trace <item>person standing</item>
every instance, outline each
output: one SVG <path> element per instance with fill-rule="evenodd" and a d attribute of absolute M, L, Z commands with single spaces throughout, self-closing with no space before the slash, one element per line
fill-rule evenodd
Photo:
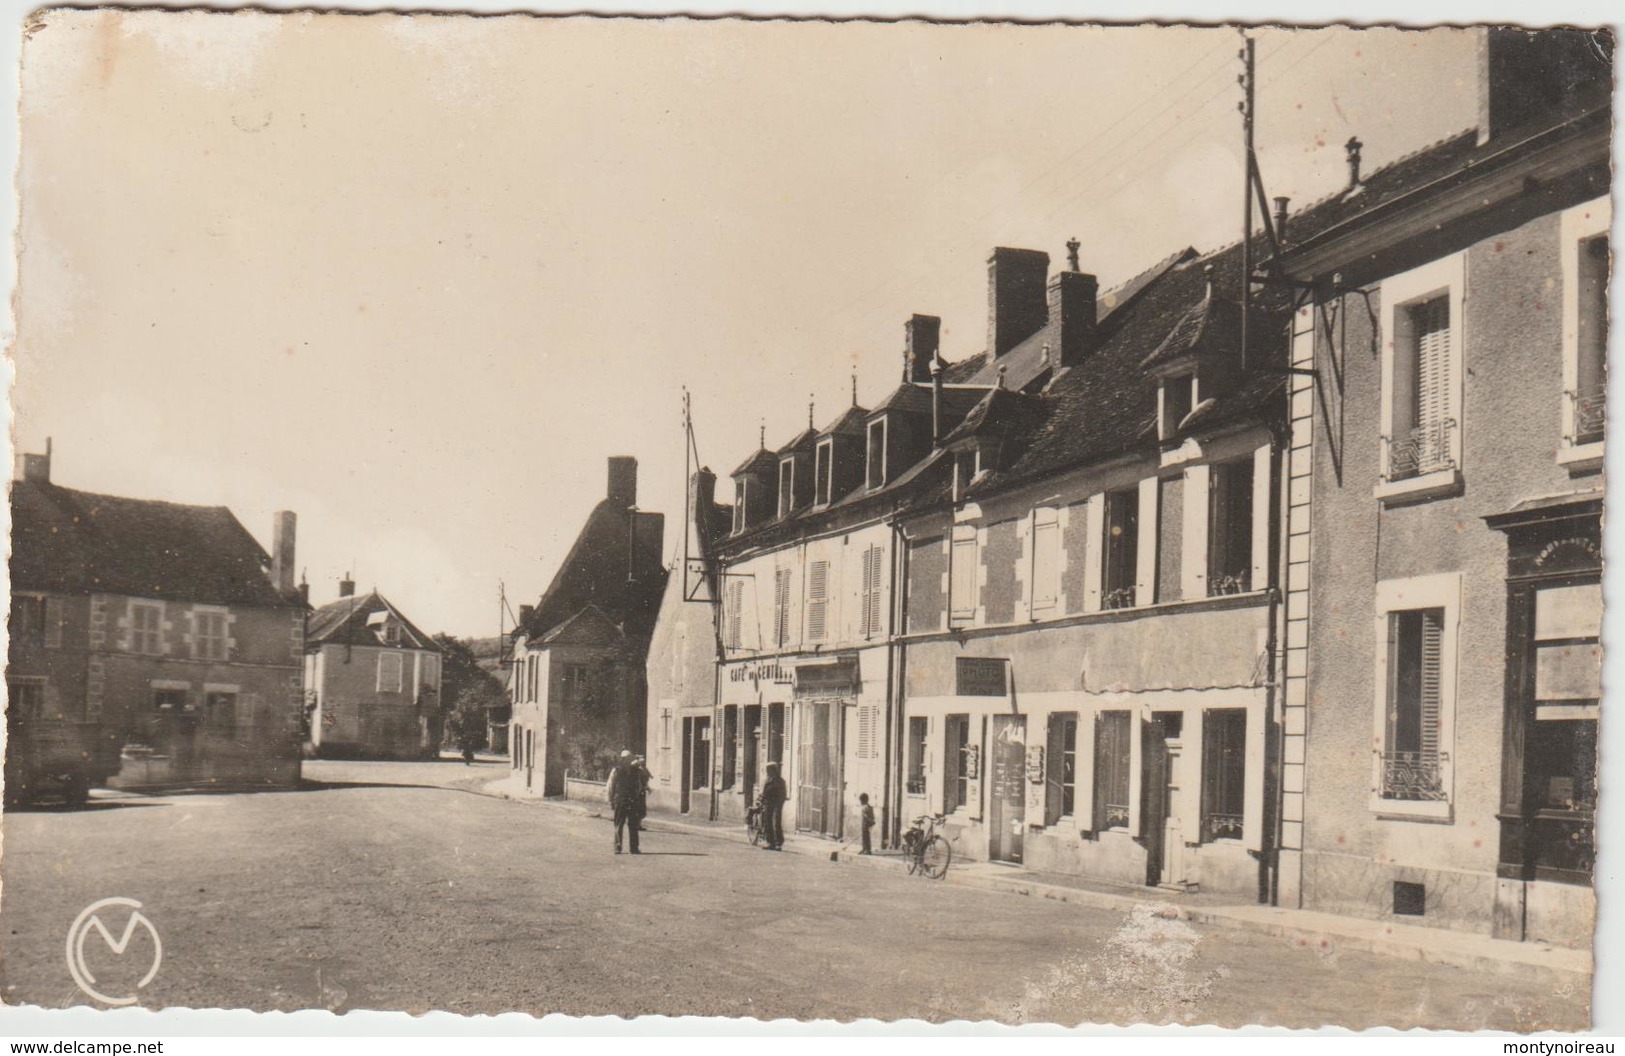
<path fill-rule="evenodd" d="M 635 820 L 639 833 L 647 814 L 647 801 L 652 781 L 652 774 L 647 767 L 645 756 L 638 755 L 633 757 L 632 764 L 636 775 L 639 792 L 635 812 Z"/>
<path fill-rule="evenodd" d="M 783 809 L 788 796 L 787 784 L 779 773 L 779 763 L 769 762 L 765 767 L 767 776 L 760 795 L 762 810 L 762 823 L 766 849 L 782 850 L 784 840 L 783 825 Z"/>
<path fill-rule="evenodd" d="M 872 855 L 872 833 L 875 823 L 875 812 L 867 793 L 861 793 L 859 799 L 861 806 L 861 820 L 862 848 L 859 854 L 866 855 Z"/>
<path fill-rule="evenodd" d="M 630 854 L 639 854 L 639 821 L 637 812 L 642 800 L 643 785 L 629 750 L 622 750 L 615 766 L 612 770 L 606 789 L 606 795 L 613 812 L 615 829 L 614 834 L 614 854 L 622 854 L 622 829 L 629 829 Z"/>

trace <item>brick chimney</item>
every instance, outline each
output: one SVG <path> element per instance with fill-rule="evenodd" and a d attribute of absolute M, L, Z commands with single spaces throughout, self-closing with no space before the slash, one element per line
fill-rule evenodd
<path fill-rule="evenodd" d="M 51 462 L 52 440 L 47 438 L 44 453 L 17 453 L 14 466 L 14 480 L 49 484 L 51 476 Z"/>
<path fill-rule="evenodd" d="M 1082 362 L 1098 348 L 1097 307 L 1098 282 L 1094 275 L 1077 271 L 1061 271 L 1050 280 L 1047 292 L 1049 324 L 1053 329 L 1057 367 L 1072 367 Z"/>
<path fill-rule="evenodd" d="M 1044 327 L 1047 318 L 1046 281 L 1048 270 L 1048 254 L 1042 251 L 998 246 L 988 260 L 989 289 L 988 336 L 988 353 L 993 359 L 1002 356 Z"/>
<path fill-rule="evenodd" d="M 338 589 L 340 598 L 354 597 L 356 583 L 350 576 L 348 570 L 339 582 Z"/>
<path fill-rule="evenodd" d="M 608 477 L 607 498 L 613 505 L 629 508 L 636 505 L 637 493 L 637 459 L 629 456 L 613 456 L 608 459 Z"/>
<path fill-rule="evenodd" d="M 1594 32 L 1575 29 L 1527 30 L 1509 26 L 1481 27 L 1478 43 L 1479 104 L 1478 143 L 1482 145 L 1539 119 L 1552 124 L 1606 102 L 1612 87 L 1612 35 L 1606 31 Z"/>
<path fill-rule="evenodd" d="M 709 553 L 713 541 L 727 534 L 729 526 L 716 517 L 715 493 L 716 475 L 707 467 L 702 467 L 694 472 L 690 480 L 688 498 L 691 524 L 684 529 L 693 532 L 692 538 L 703 554 Z"/>
<path fill-rule="evenodd" d="M 282 595 L 292 595 L 295 591 L 295 554 L 296 514 L 292 511 L 279 511 L 273 515 L 273 524 L 271 562 L 271 578 L 276 590 Z"/>
<path fill-rule="evenodd" d="M 917 382 L 923 383 L 931 381 L 931 363 L 939 351 L 941 322 L 940 317 L 915 314 L 905 324 L 904 383 Z"/>

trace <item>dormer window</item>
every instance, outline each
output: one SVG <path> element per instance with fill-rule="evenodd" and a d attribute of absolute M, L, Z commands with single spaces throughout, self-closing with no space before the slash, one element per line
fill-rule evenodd
<path fill-rule="evenodd" d="M 833 439 L 825 439 L 817 444 L 815 456 L 815 504 L 826 505 L 831 502 L 832 493 L 834 443 Z"/>
<path fill-rule="evenodd" d="M 1170 439 L 1176 435 L 1182 422 L 1190 415 L 1197 402 L 1197 374 L 1193 372 L 1164 378 L 1159 393 L 1159 438 L 1165 440 Z"/>
<path fill-rule="evenodd" d="M 747 504 L 748 482 L 744 477 L 736 480 L 734 507 L 733 532 L 736 534 L 744 531 L 747 521 Z"/>
<path fill-rule="evenodd" d="M 868 489 L 877 489 L 887 482 L 886 464 L 887 444 L 887 418 L 881 417 L 869 423 L 867 435 L 867 476 L 866 481 Z"/>
<path fill-rule="evenodd" d="M 381 642 L 392 645 L 400 643 L 400 627 L 398 621 L 390 618 L 390 614 L 386 611 L 378 611 L 370 614 L 367 621 L 370 628 Z"/>
<path fill-rule="evenodd" d="M 779 495 L 778 516 L 782 518 L 787 517 L 794 509 L 795 460 L 792 456 L 781 460 L 779 467 Z"/>
<path fill-rule="evenodd" d="M 954 498 L 956 502 L 962 499 L 980 471 L 980 448 L 972 447 L 956 453 L 954 457 Z"/>

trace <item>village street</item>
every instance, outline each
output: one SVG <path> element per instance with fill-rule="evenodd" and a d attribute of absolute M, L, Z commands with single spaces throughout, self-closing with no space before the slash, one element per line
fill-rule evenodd
<path fill-rule="evenodd" d="M 1518 1029 L 1583 1026 L 1588 994 L 1529 981 L 1332 948 L 1316 950 L 1287 940 L 961 887 L 804 855 L 767 853 L 730 838 L 664 830 L 654 817 L 641 857 L 611 855 L 609 823 L 565 810 L 478 794 L 506 765 L 486 760 L 470 768 L 457 763 L 308 763 L 304 790 L 281 793 L 100 798 L 84 811 L 42 809 L 4 817 L 3 990 L 5 1002 L 62 1007 L 84 1002 L 64 964 L 64 939 L 81 909 L 108 896 L 137 900 L 163 940 L 161 968 L 140 994 L 140 1004 L 287 1010 L 308 1008 L 597 1015 L 704 1014 L 713 1016 L 1125 1021 L 1312 1026 L 1333 1019 L 1347 1024 Z"/>

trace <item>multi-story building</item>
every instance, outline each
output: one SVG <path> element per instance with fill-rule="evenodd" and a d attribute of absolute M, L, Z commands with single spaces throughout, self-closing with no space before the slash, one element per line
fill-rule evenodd
<path fill-rule="evenodd" d="M 1294 327 L 1287 633 L 1281 903 L 1580 945 L 1590 944 L 1595 914 L 1592 874 L 1599 706 L 1600 534 L 1609 233 L 1611 55 L 1606 34 L 1488 30 L 1482 40 L 1479 125 L 1364 179 L 1354 152 L 1348 189 L 1311 210 L 1313 229 L 1290 241 L 1282 272 L 1304 292 Z"/>
<path fill-rule="evenodd" d="M 293 785 L 299 780 L 304 600 L 293 581 L 295 515 L 277 513 L 269 555 L 227 509 L 86 493 L 54 484 L 48 453 L 24 455 L 11 491 L 12 535 L 8 718 L 13 730 L 8 782 L 29 770 L 19 752 L 74 729 L 113 748 L 105 762 L 77 772 L 75 796 L 102 780 L 128 787 Z"/>
<path fill-rule="evenodd" d="M 339 582 L 339 597 L 311 613 L 305 636 L 305 678 L 310 744 L 316 753 L 329 757 L 408 759 L 432 757 L 439 751 L 443 720 L 441 685 L 443 649 L 375 590 L 357 597 L 354 581 L 347 577 Z"/>
<path fill-rule="evenodd" d="M 642 751 L 645 739 L 646 704 L 645 667 L 650 639 L 667 576 L 662 553 L 664 515 L 636 509 L 637 462 L 628 456 L 609 459 L 607 496 L 596 505 L 539 603 L 522 607 L 508 652 L 508 691 L 512 704 L 509 733 L 512 792 L 521 796 L 562 795 L 566 776 L 603 781 L 619 750 Z"/>

